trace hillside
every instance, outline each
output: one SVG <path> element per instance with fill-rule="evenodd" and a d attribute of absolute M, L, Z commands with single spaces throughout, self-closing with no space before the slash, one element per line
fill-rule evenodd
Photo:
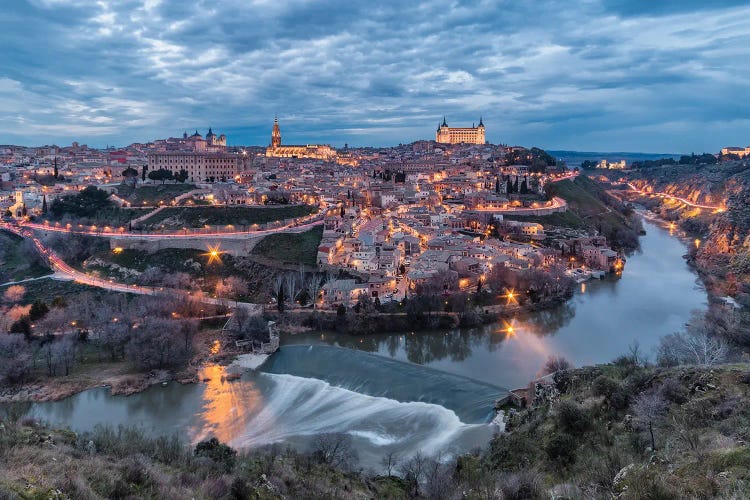
<path fill-rule="evenodd" d="M 149 438 L 136 429 L 99 429 L 81 436 L 69 431 L 49 429 L 30 421 L 0 420 L 0 498 L 196 498 L 227 499 L 262 498 L 510 498 L 515 499 L 570 498 L 747 498 L 750 494 L 750 448 L 748 444 L 750 421 L 750 373 L 747 365 L 659 368 L 644 365 L 631 353 L 612 364 L 557 372 L 554 384 L 539 391 L 538 405 L 530 410 L 512 411 L 508 420 L 509 432 L 494 437 L 487 449 L 441 462 L 422 457 L 384 457 L 382 471 L 359 472 L 345 436 L 323 435 L 306 454 L 271 448 L 240 454 L 217 442 L 205 442 L 190 450 L 174 438 Z"/>
<path fill-rule="evenodd" d="M 750 161 L 730 161 L 712 165 L 682 165 L 645 169 L 629 174 L 633 184 L 642 189 L 668 193 L 682 197 L 698 203 L 721 204 L 726 207 L 725 211 L 718 213 L 706 210 L 683 209 L 672 207 L 671 212 L 682 228 L 692 235 L 705 241 L 690 255 L 709 287 L 719 294 L 733 295 L 743 305 L 750 306 Z"/>
<path fill-rule="evenodd" d="M 632 213 L 616 200 L 607 194 L 604 188 L 595 181 L 584 175 L 579 175 L 573 180 L 566 180 L 549 184 L 547 188 L 547 197 L 558 196 L 566 200 L 568 204 L 568 211 L 545 216 L 527 216 L 521 217 L 509 215 L 507 219 L 533 222 L 537 222 L 545 226 L 558 226 L 579 229 L 595 230 L 607 237 L 608 242 L 615 248 L 629 250 L 637 247 L 638 234 L 641 229 L 640 221 Z"/>

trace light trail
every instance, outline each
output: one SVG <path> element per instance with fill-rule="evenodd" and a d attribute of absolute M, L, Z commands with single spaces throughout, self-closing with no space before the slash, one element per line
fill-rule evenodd
<path fill-rule="evenodd" d="M 726 211 L 725 207 L 717 205 L 708 205 L 696 203 L 681 197 L 661 192 L 649 192 L 638 188 L 629 182 L 627 184 L 631 189 L 644 195 L 656 196 L 663 198 L 673 199 L 692 207 L 697 208 L 711 210 L 715 210 L 721 212 Z"/>

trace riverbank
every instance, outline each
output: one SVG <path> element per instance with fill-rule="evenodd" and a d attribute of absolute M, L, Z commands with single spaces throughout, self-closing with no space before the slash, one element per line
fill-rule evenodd
<path fill-rule="evenodd" d="M 99 388 L 107 388 L 109 393 L 113 395 L 128 396 L 142 392 L 153 386 L 173 382 L 184 384 L 193 384 L 201 381 L 201 374 L 209 365 L 229 366 L 244 353 L 220 330 L 201 330 L 193 339 L 194 355 L 186 365 L 180 368 L 171 370 L 164 369 L 139 371 L 128 361 L 104 361 L 88 362 L 80 366 L 67 376 L 46 377 L 38 376 L 22 384 L 0 387 L 0 404 L 15 403 L 58 401 L 89 390 Z"/>
<path fill-rule="evenodd" d="M 495 435 L 482 448 L 470 454 L 462 453 L 441 461 L 420 454 L 388 455 L 375 470 L 360 469 L 350 441 L 344 434 L 325 434 L 305 452 L 275 447 L 255 447 L 249 451 L 239 451 L 214 440 L 187 446 L 176 437 L 152 436 L 134 427 L 115 428 L 105 426 L 81 433 L 39 424 L 32 419 L 0 418 L 0 495 L 66 498 L 113 497 L 256 498 L 426 498 L 438 492 L 443 496 L 526 498 L 620 498 L 626 500 L 644 498 L 747 498 L 750 494 L 750 451 L 744 434 L 750 423 L 750 365 L 660 368 L 645 366 L 628 357 L 617 363 L 577 368 L 556 380 L 556 395 L 527 410 L 514 412 L 507 418 L 508 432 Z"/>

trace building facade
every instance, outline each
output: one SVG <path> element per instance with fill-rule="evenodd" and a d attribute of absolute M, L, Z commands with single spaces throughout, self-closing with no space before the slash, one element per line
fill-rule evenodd
<path fill-rule="evenodd" d="M 743 158 L 750 155 L 750 146 L 742 148 L 743 147 L 726 147 L 721 149 L 721 155 L 735 155 L 739 157 L 739 158 Z"/>
<path fill-rule="evenodd" d="M 227 153 L 175 152 L 159 152 L 148 154 L 148 171 L 165 169 L 177 174 L 182 170 L 187 171 L 189 182 L 206 182 L 224 180 L 233 178 L 244 170 L 246 159 L 243 155 Z"/>
<path fill-rule="evenodd" d="M 461 143 L 474 144 L 485 144 L 486 140 L 485 135 L 485 127 L 481 117 L 477 127 L 464 128 L 448 127 L 445 117 L 442 123 L 438 128 L 436 132 L 436 142 L 447 144 L 457 144 Z"/>
<path fill-rule="evenodd" d="M 309 145 L 282 145 L 282 138 L 277 118 L 275 118 L 273 126 L 270 146 L 266 150 L 266 157 L 289 158 L 306 158 L 319 159 L 329 161 L 335 161 L 337 157 L 337 153 L 334 149 L 327 145 L 307 144 Z"/>

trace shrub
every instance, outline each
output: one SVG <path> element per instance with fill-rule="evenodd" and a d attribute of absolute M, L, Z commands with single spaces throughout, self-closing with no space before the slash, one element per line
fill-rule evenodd
<path fill-rule="evenodd" d="M 529 500 L 540 499 L 544 497 L 541 477 L 537 472 L 530 470 L 525 470 L 519 472 L 503 474 L 498 479 L 503 498 L 509 500 Z"/>
<path fill-rule="evenodd" d="M 676 404 L 682 404 L 688 400 L 688 390 L 680 381 L 674 378 L 667 378 L 662 384 L 659 390 L 664 398 L 669 401 Z"/>
<path fill-rule="evenodd" d="M 236 462 L 237 451 L 227 445 L 220 442 L 215 438 L 210 438 L 212 439 L 202 441 L 196 445 L 194 452 L 195 456 L 208 458 L 224 468 L 228 472 L 232 470 Z"/>
<path fill-rule="evenodd" d="M 575 460 L 575 453 L 577 446 L 577 441 L 573 436 L 563 433 L 557 433 L 550 438 L 544 448 L 548 458 L 550 460 L 564 466 L 573 463 Z"/>
<path fill-rule="evenodd" d="M 620 383 L 617 381 L 609 377 L 604 375 L 600 375 L 593 381 L 592 386 L 592 390 L 595 396 L 603 396 L 608 399 L 612 394 L 620 388 Z"/>
<path fill-rule="evenodd" d="M 563 400 L 557 405 L 556 412 L 556 419 L 558 427 L 564 431 L 573 435 L 579 436 L 586 432 L 591 426 L 591 415 L 578 404 L 570 400 Z"/>

